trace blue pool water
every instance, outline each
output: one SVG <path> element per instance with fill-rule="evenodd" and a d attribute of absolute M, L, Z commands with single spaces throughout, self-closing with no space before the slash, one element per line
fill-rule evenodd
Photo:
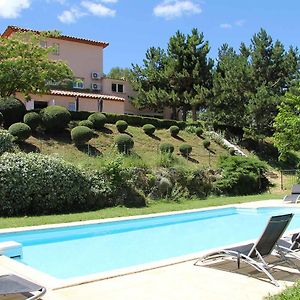
<path fill-rule="evenodd" d="M 60 279 L 66 279 L 133 266 L 198 252 L 200 251 L 257 238 L 262 232 L 270 216 L 294 212 L 295 216 L 289 226 L 288 230 L 300 228 L 300 208 L 274 207 L 272 208 L 246 209 L 242 208 L 228 208 L 155 217 L 78 226 L 0 234 L 0 242 L 7 241 L 16 241 L 23 244 L 23 257 L 21 262 Z"/>

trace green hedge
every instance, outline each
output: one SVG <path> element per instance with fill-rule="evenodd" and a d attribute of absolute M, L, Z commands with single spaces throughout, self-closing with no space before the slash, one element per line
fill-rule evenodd
<path fill-rule="evenodd" d="M 169 127 L 174 125 L 179 127 L 180 129 L 184 129 L 186 126 L 186 122 L 166 119 L 160 119 L 152 117 L 147 117 L 135 115 L 116 114 L 110 113 L 103 113 L 107 118 L 107 123 L 111 124 L 115 124 L 117 121 L 122 120 L 126 121 L 130 126 L 137 126 L 141 127 L 145 125 L 146 124 L 151 124 L 157 128 L 158 129 L 168 129 Z M 71 114 L 72 120 L 86 120 L 93 113 L 91 112 L 82 111 L 78 112 L 73 112 L 72 110 Z"/>
<path fill-rule="evenodd" d="M 82 145 L 88 142 L 92 139 L 94 134 L 92 130 L 89 127 L 85 126 L 75 126 L 71 131 L 71 138 L 75 145 Z"/>
<path fill-rule="evenodd" d="M 40 115 L 41 114 L 42 125 L 47 131 L 52 132 L 60 132 L 64 130 L 67 126 L 70 121 L 71 117 L 70 113 L 69 112 L 65 107 L 55 105 L 53 106 L 49 106 L 40 111 Z"/>
<path fill-rule="evenodd" d="M 14 137 L 15 141 L 22 142 L 20 141 L 24 141 L 27 139 L 31 136 L 31 129 L 28 125 L 24 123 L 19 122 L 13 124 L 8 128 L 8 132 Z"/>
<path fill-rule="evenodd" d="M 1 155 L 5 152 L 11 152 L 15 149 L 15 145 L 13 141 L 14 139 L 14 137 L 6 130 L 1 130 L 0 128 L 0 155 Z"/>

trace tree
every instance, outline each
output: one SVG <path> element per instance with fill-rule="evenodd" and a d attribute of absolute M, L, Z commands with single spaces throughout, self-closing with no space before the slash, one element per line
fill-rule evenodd
<path fill-rule="evenodd" d="M 10 38 L 0 38 L 0 97 L 8 97 L 15 94 L 17 92 L 21 92 L 27 97 L 31 94 L 41 94 L 47 92 L 49 89 L 49 83 L 53 83 L 53 82 L 61 84 L 73 77 L 72 72 L 65 62 L 57 60 L 51 60 L 48 58 L 48 54 L 53 51 L 53 48 L 44 48 L 40 46 L 41 39 L 51 36 L 57 36 L 57 32 L 49 33 L 42 33 L 39 35 L 27 32 L 25 33 L 16 33 Z"/>
<path fill-rule="evenodd" d="M 109 72 L 107 75 L 107 77 L 115 79 L 127 80 L 130 81 L 130 69 L 128 68 L 113 67 Z"/>
<path fill-rule="evenodd" d="M 162 49 L 153 47 L 147 50 L 143 66 L 134 65 L 132 69 L 133 86 L 137 93 L 136 97 L 133 99 L 133 103 L 139 108 L 146 108 L 159 109 L 169 106 L 172 110 L 174 119 L 178 117 L 178 111 L 182 110 L 184 120 L 188 109 L 193 109 L 193 118 L 196 118 L 196 109 L 200 106 L 205 106 L 206 102 L 206 98 L 212 85 L 212 77 L 211 72 L 213 65 L 213 61 L 207 58 L 209 51 L 209 47 L 208 42 L 204 40 L 203 34 L 198 32 L 197 29 L 193 29 L 190 35 L 183 34 L 178 31 L 175 35 L 170 38 L 166 52 Z"/>
<path fill-rule="evenodd" d="M 281 157 L 284 157 L 289 150 L 294 150 L 298 151 L 300 148 L 300 86 L 294 90 L 290 90 L 285 96 L 282 102 L 279 107 L 279 112 L 275 118 L 274 128 L 275 126 L 274 143 L 278 149 L 281 154 Z"/>

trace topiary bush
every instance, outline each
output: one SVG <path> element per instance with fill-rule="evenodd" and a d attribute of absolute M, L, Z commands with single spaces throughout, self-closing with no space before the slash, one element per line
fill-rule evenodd
<path fill-rule="evenodd" d="M 177 126 L 171 126 L 169 129 L 171 136 L 175 137 L 179 134 L 180 130 L 181 129 Z"/>
<path fill-rule="evenodd" d="M 127 130 L 128 126 L 128 123 L 126 121 L 120 120 L 116 122 L 116 126 L 117 130 L 121 133 L 123 133 Z"/>
<path fill-rule="evenodd" d="M 189 156 L 192 151 L 192 146 L 188 144 L 182 144 L 179 148 L 179 150 L 182 156 L 187 157 Z"/>
<path fill-rule="evenodd" d="M 91 121 L 87 120 L 82 120 L 84 121 L 81 121 L 77 124 L 80 126 L 85 126 L 91 129 L 93 129 L 93 123 Z"/>
<path fill-rule="evenodd" d="M 195 132 L 198 137 L 201 137 L 204 131 L 203 130 L 201 127 L 197 127 L 199 128 L 196 128 Z"/>
<path fill-rule="evenodd" d="M 218 166 L 221 171 L 219 178 L 216 182 L 216 187 L 219 192 L 223 194 L 234 195 L 244 195 L 257 194 L 263 192 L 265 192 L 270 185 L 270 183 L 264 174 L 266 172 L 267 168 L 266 164 L 259 160 L 253 158 L 249 158 L 241 156 L 226 156 L 220 158 Z"/>
<path fill-rule="evenodd" d="M 23 120 L 23 116 L 24 116 L 26 112 L 26 108 L 23 102 L 13 97 L 6 97 L 4 98 L 0 98 L 0 111 L 3 115 L 3 124 L 5 128 L 7 128 L 11 125 L 15 123 L 20 122 Z"/>
<path fill-rule="evenodd" d="M 88 120 L 92 122 L 93 126 L 94 129 L 99 130 L 103 129 L 107 121 L 107 119 L 105 115 L 99 112 L 98 112 L 91 114 L 88 118 Z"/>
<path fill-rule="evenodd" d="M 34 112 L 30 112 L 25 114 L 23 119 L 24 123 L 28 125 L 31 129 L 33 131 L 35 131 L 37 127 L 41 124 L 41 117 L 38 113 Z"/>
<path fill-rule="evenodd" d="M 233 156 L 237 153 L 236 152 L 234 148 L 230 148 L 229 150 L 229 154 L 232 156 Z"/>
<path fill-rule="evenodd" d="M 156 129 L 156 127 L 154 125 L 150 124 L 146 124 L 142 127 L 144 132 L 144 133 L 148 135 L 153 135 Z"/>
<path fill-rule="evenodd" d="M 89 127 L 83 126 L 75 126 L 71 131 L 71 138 L 73 142 L 77 145 L 82 145 L 86 143 L 93 138 L 93 132 Z"/>
<path fill-rule="evenodd" d="M 160 152 L 163 153 L 167 153 L 172 154 L 174 151 L 174 146 L 172 144 L 168 143 L 164 143 L 160 145 Z"/>
<path fill-rule="evenodd" d="M 24 141 L 27 139 L 31 136 L 31 129 L 27 124 L 19 122 L 19 123 L 12 124 L 8 129 L 8 132 L 14 137 L 15 141 L 22 142 L 20 141 Z"/>
<path fill-rule="evenodd" d="M 134 145 L 134 143 L 133 139 L 129 136 L 125 134 L 120 134 L 120 135 L 116 137 L 115 142 L 117 146 L 118 150 L 120 153 L 129 154 L 131 151 Z"/>
<path fill-rule="evenodd" d="M 211 143 L 209 140 L 205 139 L 204 141 L 203 139 L 203 145 L 205 149 L 208 149 L 210 147 Z"/>
<path fill-rule="evenodd" d="M 0 158 L 0 216 L 7 216 L 30 215 L 60 213 L 68 213 L 76 211 L 81 211 L 90 207 L 89 203 L 91 186 L 87 176 L 76 167 L 68 163 L 61 159 L 44 155 L 33 153 L 28 154 L 22 153 L 4 153 Z"/>
<path fill-rule="evenodd" d="M 15 149 L 15 145 L 13 141 L 14 139 L 14 137 L 6 130 L 0 130 L 0 155 L 1 155 L 5 152 L 10 152 L 14 150 Z"/>
<path fill-rule="evenodd" d="M 63 131 L 67 126 L 70 121 L 71 117 L 70 112 L 64 107 L 54 105 L 56 106 L 49 106 L 42 110 L 41 113 L 41 118 L 42 124 L 45 129 L 50 132 L 55 132 L 55 133 Z"/>

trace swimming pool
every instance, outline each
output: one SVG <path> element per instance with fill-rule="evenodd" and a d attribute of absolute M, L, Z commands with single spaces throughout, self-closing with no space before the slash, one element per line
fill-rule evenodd
<path fill-rule="evenodd" d="M 20 262 L 59 279 L 69 279 L 153 262 L 190 254 L 243 241 L 257 238 L 265 227 L 270 216 L 294 212 L 295 216 L 289 226 L 288 230 L 300 228 L 300 209 L 284 207 L 256 208 L 258 209 L 229 207 L 228 208 L 182 213 L 152 217 L 144 217 L 128 220 L 104 222 L 94 224 L 53 228 L 6 233 L 0 234 L 0 242 L 9 241 L 15 241 L 23 244 L 23 256 Z"/>

